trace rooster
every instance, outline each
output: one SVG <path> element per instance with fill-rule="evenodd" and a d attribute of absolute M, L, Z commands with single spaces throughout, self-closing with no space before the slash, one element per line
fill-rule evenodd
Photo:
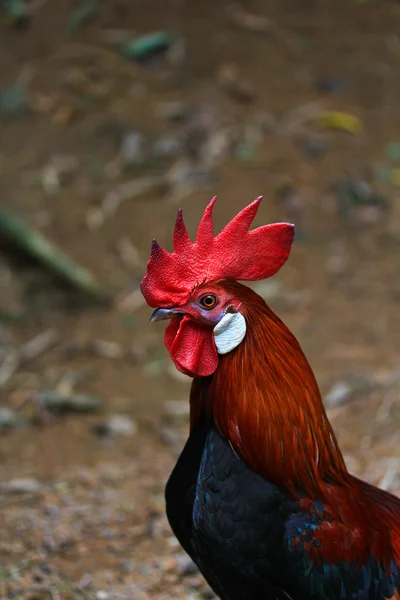
<path fill-rule="evenodd" d="M 261 280 L 275 274 L 287 260 L 294 236 L 294 226 L 287 223 L 275 223 L 249 230 L 262 198 L 257 199 L 241 211 L 218 235 L 214 236 L 212 218 L 213 198 L 204 212 L 194 244 L 190 239 L 179 210 L 173 235 L 174 251 L 168 254 L 154 239 L 146 274 L 140 286 L 148 306 L 155 308 L 150 322 L 170 319 L 165 334 L 165 344 L 178 370 L 193 378 L 190 397 L 190 435 L 166 486 L 166 505 L 169 522 L 177 538 L 221 600 L 400 600 L 400 499 L 350 475 L 323 406 L 315 377 L 295 337 L 255 292 L 237 281 Z"/>

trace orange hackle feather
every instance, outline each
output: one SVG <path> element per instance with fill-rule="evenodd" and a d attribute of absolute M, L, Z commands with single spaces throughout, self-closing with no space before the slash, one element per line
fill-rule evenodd
<path fill-rule="evenodd" d="M 245 339 L 234 351 L 220 358 L 219 368 L 211 379 L 194 379 L 191 394 L 191 428 L 195 425 L 202 415 L 212 417 L 221 433 L 226 437 L 235 452 L 269 481 L 280 486 L 296 497 L 298 490 L 304 491 L 310 500 L 299 498 L 304 509 L 316 510 L 313 500 L 320 499 L 324 502 L 324 513 L 336 521 L 334 531 L 330 520 L 326 519 L 314 539 L 319 539 L 321 545 L 310 548 L 313 560 L 332 560 L 367 561 L 370 553 L 389 566 L 395 552 L 396 561 L 400 564 L 400 500 L 351 476 L 348 472 L 336 438 L 325 411 L 314 375 L 296 339 L 282 322 L 252 290 L 232 280 L 224 280 L 217 284 L 242 301 L 241 312 L 246 317 L 247 331 Z"/>
<path fill-rule="evenodd" d="M 339 483 L 344 483 L 347 471 L 333 431 L 323 409 L 317 384 L 310 367 L 296 339 L 282 322 L 251 289 L 231 280 L 220 281 L 221 287 L 243 302 L 240 309 L 246 320 L 247 330 L 245 339 L 234 351 L 220 358 L 220 364 L 201 402 L 193 397 L 191 405 L 193 426 L 203 410 L 212 415 L 221 432 L 228 438 L 235 449 L 258 471 L 268 476 L 268 480 L 281 484 L 292 492 L 301 487 L 313 494 L 323 494 L 324 486 L 321 477 L 321 473 Z M 194 388 L 201 385 L 202 381 L 195 381 Z"/>

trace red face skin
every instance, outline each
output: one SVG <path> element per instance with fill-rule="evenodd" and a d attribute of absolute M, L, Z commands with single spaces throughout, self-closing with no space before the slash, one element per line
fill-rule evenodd
<path fill-rule="evenodd" d="M 165 334 L 165 343 L 176 366 L 179 371 L 191 377 L 201 377 L 208 376 L 214 373 L 218 366 L 218 355 L 213 336 L 213 329 L 225 315 L 228 307 L 233 307 L 240 311 L 241 302 L 232 296 L 221 287 L 215 284 L 205 284 L 194 289 L 186 304 L 173 307 L 185 313 L 172 317 L 171 321 L 167 327 Z M 212 305 L 207 307 L 207 303 Z"/>

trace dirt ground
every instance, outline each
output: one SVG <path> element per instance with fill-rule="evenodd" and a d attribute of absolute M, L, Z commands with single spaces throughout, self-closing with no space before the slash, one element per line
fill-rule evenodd
<path fill-rule="evenodd" d="M 294 221 L 298 232 L 290 261 L 274 279 L 258 285 L 258 290 L 298 337 L 315 372 L 351 472 L 400 494 L 400 419 L 400 119 L 400 3 L 388 0 L 379 2 L 259 0 L 238 6 L 225 2 L 162 0 L 99 2 L 85 24 L 73 12 L 78 3 L 65 2 L 31 2 L 32 19 L 23 28 L 13 27 L 4 16 L 0 24 L 0 94 L 17 83 L 26 94 L 18 111 L 0 101 L 0 205 L 43 234 L 78 263 L 91 270 L 116 299 L 112 306 L 94 306 L 59 284 L 42 268 L 15 257 L 8 246 L 0 257 L 0 408 L 16 422 L 0 435 L 0 598 L 183 599 L 214 597 L 171 533 L 164 512 L 163 487 L 187 434 L 189 379 L 176 373 L 163 345 L 163 324 L 148 324 L 149 311 L 137 291 L 153 236 L 169 249 L 177 207 L 181 206 L 192 235 L 207 201 L 216 193 L 215 222 L 219 228 L 257 195 L 265 195 L 256 222 Z M 123 40 L 156 31 L 176 32 L 170 49 L 140 64 L 121 55 Z M 94 395 L 104 401 L 100 412 L 56 415 L 43 402 L 47 393 Z M 8 367 L 7 356 L 22 357 L 21 349 L 43 332 L 52 338 L 47 349 Z"/>

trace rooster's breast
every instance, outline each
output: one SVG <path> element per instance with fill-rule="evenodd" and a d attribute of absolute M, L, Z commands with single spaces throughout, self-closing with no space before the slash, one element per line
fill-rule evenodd
<path fill-rule="evenodd" d="M 183 547 L 192 558 L 216 593 L 225 600 L 281 598 L 281 593 L 277 587 L 285 574 L 278 571 L 284 568 L 284 554 L 282 542 L 288 513 L 295 509 L 281 490 L 258 475 L 234 453 L 230 445 L 213 426 L 209 427 L 202 423 L 194 429 L 168 482 L 166 491 L 167 513 L 172 529 Z"/>

